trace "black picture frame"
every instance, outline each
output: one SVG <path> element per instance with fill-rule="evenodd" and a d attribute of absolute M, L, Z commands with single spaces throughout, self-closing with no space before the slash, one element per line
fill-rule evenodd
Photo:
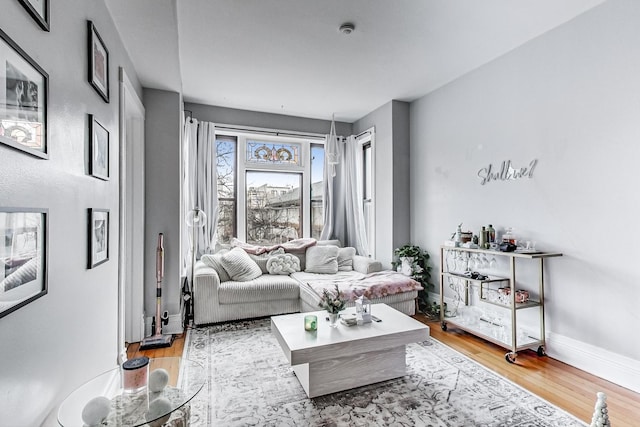
<path fill-rule="evenodd" d="M 109 53 L 105 44 L 92 21 L 88 21 L 88 81 L 105 102 L 109 103 L 109 74 Z"/>
<path fill-rule="evenodd" d="M 45 31 L 50 32 L 50 0 L 18 0 L 22 5 L 41 28 Z"/>
<path fill-rule="evenodd" d="M 91 269 L 109 260 L 109 245 L 110 211 L 107 209 L 101 209 L 89 208 L 88 213 L 88 268 Z"/>
<path fill-rule="evenodd" d="M 48 293 L 48 282 L 47 278 L 48 264 L 48 209 L 38 208 L 14 208 L 0 207 L 0 319 Z"/>
<path fill-rule="evenodd" d="M 47 116 L 48 94 L 48 74 L 4 32 L 0 29 L 0 66 L 4 68 L 0 73 L 0 143 L 37 157 L 48 159 L 48 129 Z"/>
<path fill-rule="evenodd" d="M 90 172 L 92 176 L 104 180 L 109 180 L 109 167 L 110 139 L 109 131 L 96 119 L 94 115 L 89 114 L 90 155 Z"/>

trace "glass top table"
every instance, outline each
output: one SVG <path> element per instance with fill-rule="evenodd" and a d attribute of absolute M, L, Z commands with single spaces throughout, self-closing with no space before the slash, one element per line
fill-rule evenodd
<path fill-rule="evenodd" d="M 82 412 L 88 402 L 93 399 L 100 396 L 108 398 L 111 402 L 111 409 L 109 415 L 100 426 L 141 426 L 156 420 L 161 419 L 181 408 L 193 399 L 202 388 L 206 380 L 204 367 L 197 362 L 178 357 L 150 358 L 149 367 L 149 373 L 160 368 L 165 369 L 169 374 L 169 382 L 163 390 L 158 392 L 152 392 L 146 389 L 137 393 L 125 393 L 122 384 L 121 368 L 117 367 L 101 374 L 83 384 L 66 397 L 58 411 L 58 423 L 64 427 L 85 425 L 82 419 Z M 148 419 L 149 402 L 161 397 L 170 403 L 164 411 L 154 414 L 153 419 Z"/>

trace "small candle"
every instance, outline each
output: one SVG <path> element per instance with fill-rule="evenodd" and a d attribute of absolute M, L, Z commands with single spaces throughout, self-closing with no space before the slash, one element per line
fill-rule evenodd
<path fill-rule="evenodd" d="M 125 393 L 135 393 L 144 390 L 147 386 L 148 380 L 149 358 L 144 356 L 142 357 L 136 358 L 125 361 L 122 366 L 122 382 Z"/>
<path fill-rule="evenodd" d="M 317 316 L 315 315 L 306 315 L 304 319 L 305 329 L 307 331 L 316 331 L 317 329 Z"/>

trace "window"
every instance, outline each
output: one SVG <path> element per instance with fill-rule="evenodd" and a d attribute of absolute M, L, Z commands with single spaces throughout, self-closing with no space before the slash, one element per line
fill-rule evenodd
<path fill-rule="evenodd" d="M 363 154 L 362 160 L 363 162 L 363 186 L 362 190 L 363 200 L 363 209 L 365 225 L 370 256 L 375 257 L 375 220 L 374 197 L 374 166 L 373 161 L 374 157 L 373 152 L 373 132 L 371 131 L 366 133 L 357 139 L 362 146 Z"/>
<path fill-rule="evenodd" d="M 310 206 L 311 228 L 311 237 L 318 239 L 320 238 L 324 224 L 323 200 L 324 184 L 324 145 L 318 144 L 311 144 L 311 184 L 310 193 L 311 197 Z"/>
<path fill-rule="evenodd" d="M 217 164 L 217 187 L 219 206 L 219 218 L 217 230 L 218 236 L 219 243 L 228 243 L 233 236 L 234 238 L 236 231 L 236 164 L 237 138 L 228 136 L 216 136 L 216 142 Z"/>
<path fill-rule="evenodd" d="M 271 136 L 225 132 L 216 135 L 217 153 L 219 214 L 218 239 L 221 243 L 228 243 L 233 236 L 248 243 L 264 245 L 282 243 L 299 237 L 310 237 L 319 238 L 323 227 L 322 203 L 324 160 L 324 145 L 317 140 L 304 138 Z"/>

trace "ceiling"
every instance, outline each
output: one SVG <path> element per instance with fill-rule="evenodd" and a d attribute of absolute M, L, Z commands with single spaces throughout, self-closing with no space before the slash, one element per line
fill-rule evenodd
<path fill-rule="evenodd" d="M 185 101 L 233 108 L 324 119 L 353 122 L 391 100 L 412 101 L 450 82 L 605 1 L 600 0 L 225 0 L 105 0 L 143 87 L 181 92 Z M 355 31 L 348 35 L 340 33 L 339 26 L 346 22 L 354 23 Z"/>

